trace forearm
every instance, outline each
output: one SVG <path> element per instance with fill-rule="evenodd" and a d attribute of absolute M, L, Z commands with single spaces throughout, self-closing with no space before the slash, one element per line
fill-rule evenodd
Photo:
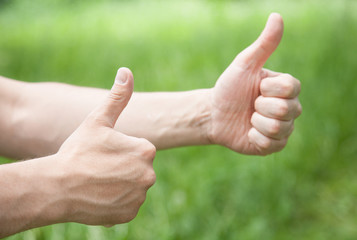
<path fill-rule="evenodd" d="M 104 101 L 91 112 L 81 124 L 61 146 L 57 153 L 46 157 L 12 164 L 0 165 L 0 238 L 29 229 L 60 222 L 76 222 L 94 225 L 111 225 L 127 222 L 135 217 L 146 196 L 148 189 L 154 184 L 156 176 L 152 164 L 156 149 L 150 142 L 120 133 L 113 128 L 120 114 L 127 104 L 131 96 L 133 87 L 132 77 L 121 83 L 116 82 Z M 123 78 L 128 70 L 124 69 L 117 74 Z"/>
<path fill-rule="evenodd" d="M 145 138 L 152 142 L 158 149 L 163 149 L 181 146 L 208 144 L 207 131 L 210 119 L 210 111 L 208 102 L 210 90 L 205 89 L 197 90 L 183 92 L 165 92 L 143 93 L 134 93 L 131 101 L 119 119 L 116 126 L 120 131 L 128 135 Z"/>
<path fill-rule="evenodd" d="M 79 125 L 84 119 L 105 97 L 108 91 L 102 89 L 79 87 L 56 83 L 23 83 L 15 81 L 7 82 L 14 95 L 14 103 L 9 108 L 12 116 L 1 129 L 3 136 L 0 140 L 0 154 L 14 158 L 32 158 L 55 153 L 63 142 Z M 131 136 L 146 138 L 155 145 L 157 149 L 161 149 L 189 145 L 199 145 L 208 143 L 206 134 L 210 118 L 209 100 L 210 89 L 183 92 L 141 93 L 134 93 L 127 107 L 119 118 L 115 127 L 122 132 Z"/>
<path fill-rule="evenodd" d="M 43 158 L 29 161 L 2 165 L 0 167 L 0 221 L 0 238 L 7 236 L 29 229 L 55 223 L 62 222 L 63 218 L 66 214 L 64 202 L 63 198 L 65 194 L 60 189 L 60 182 L 61 174 L 57 169 L 49 168 L 49 162 L 54 160 L 55 156 L 51 156 Z"/>

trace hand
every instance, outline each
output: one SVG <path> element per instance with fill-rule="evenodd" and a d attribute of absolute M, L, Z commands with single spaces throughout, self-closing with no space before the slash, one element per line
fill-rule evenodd
<path fill-rule="evenodd" d="M 68 217 L 64 220 L 94 225 L 110 225 L 127 222 L 134 218 L 145 199 L 147 190 L 155 183 L 155 175 L 152 164 L 156 149 L 151 143 L 144 139 L 127 136 L 113 129 L 118 117 L 128 103 L 133 90 L 133 76 L 129 69 L 122 68 L 117 72 L 116 81 L 104 103 L 93 111 L 73 134 L 65 141 L 56 155 L 61 160 L 60 167 L 65 176 L 63 186 L 67 201 Z"/>
<path fill-rule="evenodd" d="M 212 116 L 211 130 L 209 135 L 211 142 L 228 147 L 237 152 L 245 154 L 251 154 L 264 155 L 281 150 L 286 145 L 288 137 L 293 132 L 294 121 L 301 113 L 301 106 L 297 97 L 300 91 L 300 82 L 288 74 L 276 73 L 262 68 L 267 60 L 277 47 L 281 39 L 283 32 L 283 21 L 279 14 L 274 13 L 270 15 L 265 28 L 257 40 L 237 56 L 231 64 L 219 78 L 213 90 L 212 99 Z"/>

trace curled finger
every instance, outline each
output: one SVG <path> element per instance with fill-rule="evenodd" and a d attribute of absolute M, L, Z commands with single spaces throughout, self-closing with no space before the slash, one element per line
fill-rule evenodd
<path fill-rule="evenodd" d="M 259 132 L 256 128 L 251 128 L 248 133 L 248 136 L 250 143 L 254 145 L 256 149 L 258 154 L 262 155 L 266 155 L 275 152 L 282 150 L 285 146 L 287 142 L 287 138 L 282 139 L 278 140 L 268 137 Z"/>
<path fill-rule="evenodd" d="M 261 94 L 265 97 L 274 97 L 292 99 L 298 96 L 300 92 L 301 88 L 301 86 L 300 81 L 288 74 L 280 74 L 280 75 L 272 77 L 263 78 L 260 84 L 260 90 Z"/>
<path fill-rule="evenodd" d="M 301 113 L 302 109 L 301 110 L 301 105 L 298 99 L 297 98 L 291 99 L 287 99 L 271 97 L 266 97 L 260 96 L 256 99 L 255 104 L 255 110 L 260 114 L 266 117 L 285 121 L 292 120 L 298 117 Z"/>
<path fill-rule="evenodd" d="M 258 130 L 259 132 L 268 137 L 279 140 L 288 137 L 292 132 L 294 127 L 293 120 L 285 121 L 277 120 L 279 119 L 268 118 L 256 112 L 252 114 L 251 122 L 254 128 Z"/>

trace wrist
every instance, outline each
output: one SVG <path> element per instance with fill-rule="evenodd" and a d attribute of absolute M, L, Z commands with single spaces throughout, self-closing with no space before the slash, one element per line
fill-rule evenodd
<path fill-rule="evenodd" d="M 197 90 L 178 92 L 134 93 L 131 101 L 118 120 L 116 126 L 119 131 L 127 135 L 146 139 L 155 145 L 157 149 L 166 149 L 175 147 L 210 144 L 207 133 L 210 129 L 211 115 L 211 89 L 199 89 Z"/>
<path fill-rule="evenodd" d="M 181 136 L 176 138 L 177 140 L 181 138 L 182 143 L 178 142 L 176 146 L 195 145 L 204 145 L 211 144 L 209 134 L 211 127 L 211 89 L 201 89 L 185 92 L 179 97 L 186 100 L 182 101 L 176 101 L 180 104 L 176 108 L 177 110 L 170 119 L 174 124 L 175 130 L 171 132 L 177 132 L 176 136 Z"/>
<path fill-rule="evenodd" d="M 28 166 L 27 176 L 25 181 L 27 182 L 27 198 L 22 200 L 25 202 L 28 201 L 29 206 L 34 205 L 31 208 L 32 213 L 28 215 L 32 216 L 30 228 L 38 227 L 67 221 L 68 211 L 68 207 L 67 200 L 65 178 L 66 180 L 65 169 L 61 165 L 61 160 L 57 154 L 33 160 L 25 161 L 32 166 Z"/>
<path fill-rule="evenodd" d="M 65 195 L 61 188 L 62 177 L 53 161 L 57 161 L 55 156 L 49 156 L 44 158 L 9 164 L 0 166 L 0 174 L 2 177 L 0 181 L 0 187 L 2 190 L 0 200 L 0 222 L 2 222 L 0 229 L 0 237 L 6 236 L 26 230 L 47 225 L 65 221 L 66 207 L 63 200 Z"/>
<path fill-rule="evenodd" d="M 200 98 L 199 103 L 196 109 L 197 113 L 195 121 L 194 121 L 199 128 L 200 135 L 201 139 L 201 144 L 204 145 L 213 144 L 211 133 L 212 125 L 212 93 L 213 89 L 201 89 L 199 93 Z"/>

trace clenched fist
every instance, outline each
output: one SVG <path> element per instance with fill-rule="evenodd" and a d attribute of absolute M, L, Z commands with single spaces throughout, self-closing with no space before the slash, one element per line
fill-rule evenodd
<path fill-rule="evenodd" d="M 115 82 L 105 102 L 94 110 L 71 136 L 65 141 L 56 155 L 61 160 L 60 167 L 65 176 L 63 184 L 68 212 L 64 220 L 94 225 L 110 225 L 127 222 L 134 218 L 145 199 L 147 190 L 155 183 L 155 174 L 152 165 L 156 150 L 152 144 L 144 139 L 127 136 L 113 129 L 118 117 L 128 103 L 133 90 L 133 76 L 129 69 L 123 68 L 118 70 Z"/>
<path fill-rule="evenodd" d="M 293 132 L 294 121 L 301 113 L 301 106 L 298 99 L 298 95 L 300 91 L 300 82 L 296 79 L 288 74 L 278 73 L 263 69 L 263 66 L 270 56 L 276 49 L 282 37 L 283 31 L 283 22 L 280 14 L 272 13 L 269 18 L 265 28 L 257 40 L 251 45 L 239 54 L 230 65 L 223 73 L 218 80 L 211 95 L 212 106 L 211 117 L 211 126 L 209 132 L 209 138 L 212 143 L 220 144 L 240 153 L 249 154 L 264 155 L 281 150 L 286 145 L 289 135 Z"/>

